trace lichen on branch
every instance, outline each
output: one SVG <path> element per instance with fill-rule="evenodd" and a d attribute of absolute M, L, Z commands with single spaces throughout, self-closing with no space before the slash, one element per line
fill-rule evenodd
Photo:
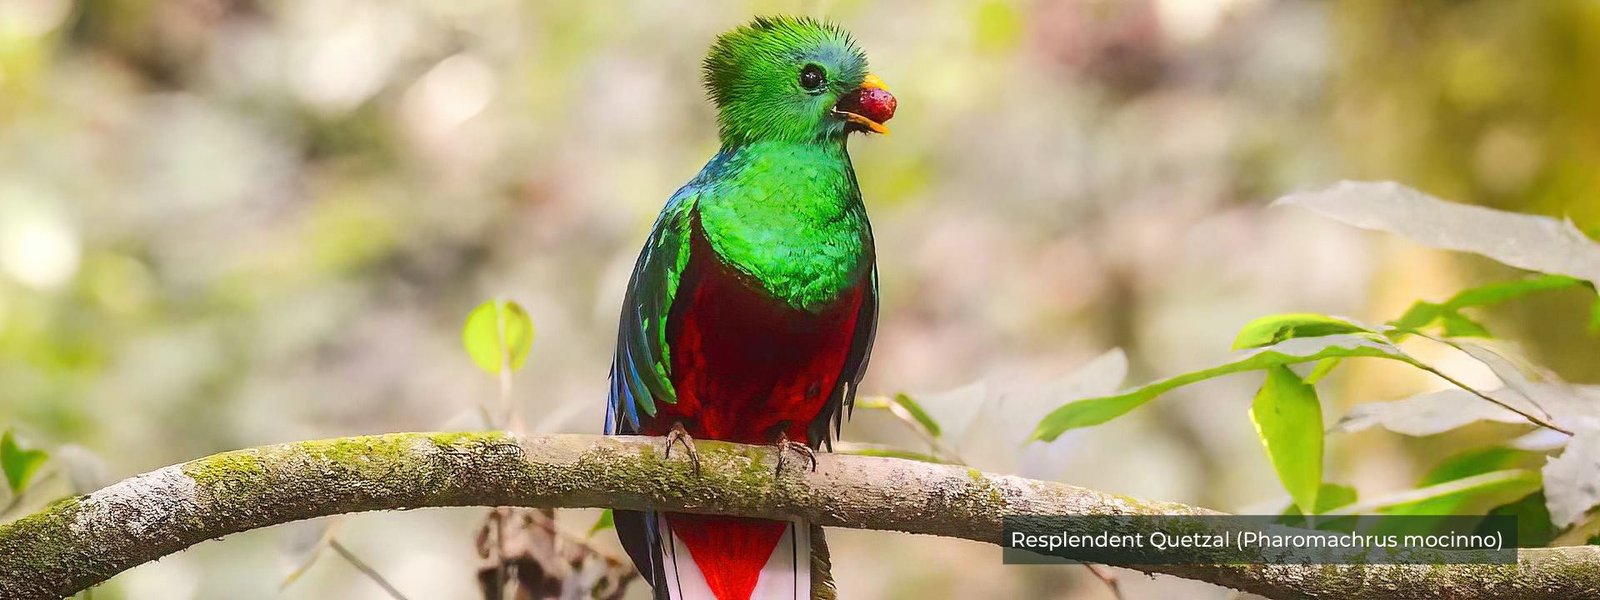
<path fill-rule="evenodd" d="M 132 477 L 91 494 L 59 501 L 34 514 L 0 526 L 0 598 L 60 598 L 101 582 L 124 570 L 216 537 L 292 521 L 349 512 L 452 506 L 651 509 L 768 518 L 802 518 L 822 526 L 899 531 L 1000 543 L 1004 516 L 1022 514 L 1200 515 L 1213 512 L 1180 504 L 1134 499 L 1063 484 L 981 472 L 964 467 L 866 456 L 820 455 L 817 470 L 777 469 L 773 449 L 710 441 L 697 442 L 702 467 L 698 473 L 685 459 L 664 457 L 660 439 L 579 435 L 523 436 L 489 433 L 404 433 L 291 443 L 222 453 Z M 1523 549 L 1518 565 L 1156 565 L 1141 569 L 1218 584 L 1275 598 L 1553 598 L 1600 597 L 1600 547 Z"/>

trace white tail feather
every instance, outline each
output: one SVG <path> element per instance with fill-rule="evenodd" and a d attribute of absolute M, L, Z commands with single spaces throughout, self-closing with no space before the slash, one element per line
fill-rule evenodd
<path fill-rule="evenodd" d="M 811 577 L 810 562 L 811 554 L 810 527 L 799 521 L 791 521 L 762 570 L 750 599 L 736 599 L 716 598 L 683 541 L 675 534 L 665 516 L 658 514 L 656 518 L 663 540 L 661 547 L 663 571 L 662 585 L 666 586 L 670 598 L 674 600 L 806 600 L 810 599 Z"/>

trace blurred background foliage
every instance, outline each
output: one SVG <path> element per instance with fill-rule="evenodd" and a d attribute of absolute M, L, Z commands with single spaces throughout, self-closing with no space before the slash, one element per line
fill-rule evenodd
<path fill-rule="evenodd" d="M 715 129 L 697 77 L 700 57 L 714 35 L 759 13 L 793 12 L 833 18 L 854 32 L 902 103 L 892 136 L 851 143 L 880 246 L 884 310 L 867 392 L 938 392 L 982 380 L 987 394 L 1034 387 L 1117 345 L 1128 350 L 1136 382 L 1213 363 L 1241 324 L 1268 312 L 1319 311 L 1382 322 L 1416 299 L 1441 299 L 1464 286 L 1514 275 L 1503 268 L 1265 206 L 1276 195 L 1342 178 L 1392 178 L 1449 199 L 1570 218 L 1594 236 L 1600 227 L 1600 4 L 1591 0 L 1489 1 L 1106 0 L 593 2 L 366 0 L 1 0 L 0 5 L 0 420 L 38 447 L 78 446 L 112 479 L 220 450 L 298 439 L 390 431 L 481 427 L 475 408 L 498 391 L 457 345 L 461 318 L 484 297 L 511 297 L 526 306 L 540 332 L 514 394 L 532 430 L 598 432 L 616 313 L 629 266 L 661 202 L 716 150 Z M 1203 384 L 1112 424 L 1062 438 L 1060 479 L 1121 492 L 1244 511 L 1284 500 L 1244 416 L 1256 379 Z M 1101 582 L 1075 569 L 1002 567 L 993 547 L 862 531 L 832 535 L 839 584 L 855 598 L 1110 597 Z M 351 517 L 340 537 L 413 598 L 471 598 L 473 510 Z M 280 529 L 238 535 L 129 572 L 96 591 L 96 598 L 273 598 L 285 571 Z M 1600 343 L 1582 328 L 1586 297 L 1578 291 L 1519 301 L 1484 318 L 1571 381 L 1600 383 Z M 1463 438 L 1411 440 L 1373 431 L 1330 440 L 1330 477 L 1375 492 L 1404 488 Z M 1331 406 L 1393 398 L 1440 385 L 1396 366 L 1362 364 L 1332 380 Z M 384 596 L 342 563 L 323 561 L 281 595 L 292 598 Z M 1124 577 L 1129 597 L 1224 597 L 1225 590 L 1164 578 Z M 907 443 L 891 417 L 871 411 L 845 428 L 846 439 Z M 573 514 L 579 532 L 594 515 Z"/>

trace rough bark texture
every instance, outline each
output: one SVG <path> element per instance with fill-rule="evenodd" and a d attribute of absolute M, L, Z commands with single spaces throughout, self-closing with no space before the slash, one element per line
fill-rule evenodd
<path fill-rule="evenodd" d="M 451 506 L 606 507 L 740 515 L 771 518 L 802 517 L 818 525 L 898 531 L 999 543 L 1005 514 L 1213 514 L 1191 506 L 1122 497 L 1068 485 L 985 473 L 967 468 L 894 459 L 822 454 L 816 472 L 788 468 L 776 475 L 773 449 L 714 442 L 698 442 L 703 469 L 698 477 L 681 455 L 664 459 L 659 439 L 570 435 L 519 437 L 503 433 L 408 433 L 293 443 L 224 453 L 132 477 L 94 493 L 60 501 L 35 514 L 0 526 L 0 599 L 62 598 L 127 569 L 215 537 L 291 521 L 346 512 Z M 1275 598 L 1403 599 L 1442 598 L 1600 598 L 1600 547 L 1523 550 L 1518 565 L 1381 565 L 1377 566 L 1161 565 L 1141 569 L 1206 581 Z"/>

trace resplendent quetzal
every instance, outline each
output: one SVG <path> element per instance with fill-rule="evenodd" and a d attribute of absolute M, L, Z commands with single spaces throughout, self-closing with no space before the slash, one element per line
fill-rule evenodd
<path fill-rule="evenodd" d="M 719 115 L 721 149 L 694 178 L 668 199 L 637 261 L 624 300 L 612 369 L 606 433 L 669 436 L 668 448 L 687 437 L 779 445 L 779 457 L 796 452 L 815 462 L 810 453 L 837 433 L 865 369 L 875 333 L 878 303 L 873 238 L 845 141 L 850 132 L 888 132 L 883 123 L 893 115 L 896 100 L 867 68 L 867 61 L 848 33 L 836 26 L 800 17 L 760 18 L 718 37 L 704 63 L 704 83 Z M 810 530 L 803 523 L 670 513 L 616 511 L 615 526 L 624 546 L 658 598 L 732 600 L 809 597 Z"/>

